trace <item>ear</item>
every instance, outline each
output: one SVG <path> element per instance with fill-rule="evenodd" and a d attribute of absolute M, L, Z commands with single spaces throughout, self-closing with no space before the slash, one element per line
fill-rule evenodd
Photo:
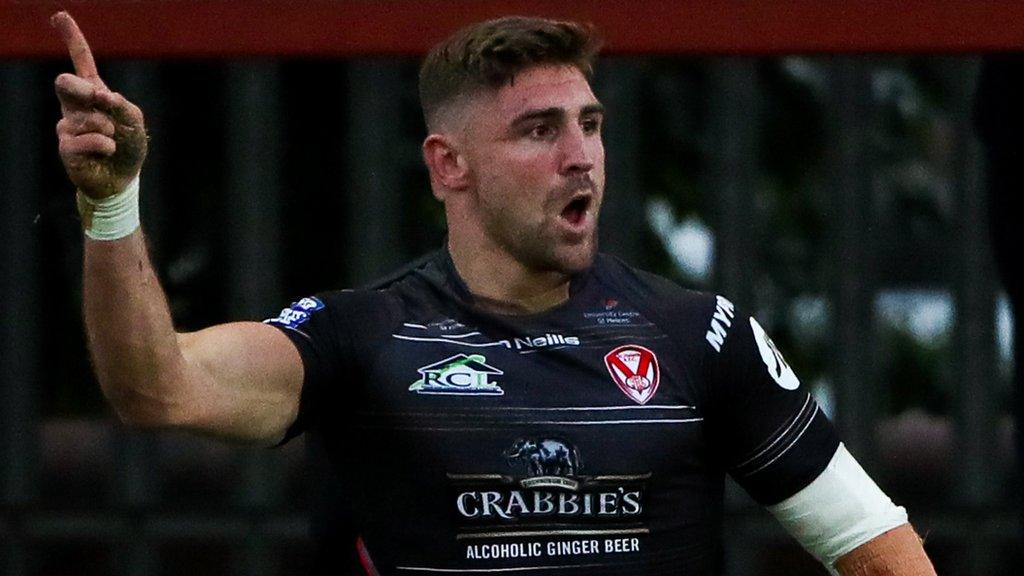
<path fill-rule="evenodd" d="M 459 152 L 458 146 L 450 136 L 445 134 L 431 134 L 425 140 L 422 146 L 423 155 L 430 174 L 435 196 L 440 200 L 444 200 L 445 193 L 450 190 L 461 190 L 467 188 L 469 180 L 469 169 L 465 156 Z"/>

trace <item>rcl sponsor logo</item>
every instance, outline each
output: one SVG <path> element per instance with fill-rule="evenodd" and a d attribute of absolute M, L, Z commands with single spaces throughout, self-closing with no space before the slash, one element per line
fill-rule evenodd
<path fill-rule="evenodd" d="M 460 493 L 455 503 L 461 516 L 468 519 L 497 518 L 508 520 L 536 517 L 628 517 L 640 515 L 643 510 L 641 490 L 629 490 L 621 486 L 612 491 L 574 493 L 564 492 L 507 490 L 495 491 L 469 491 Z"/>

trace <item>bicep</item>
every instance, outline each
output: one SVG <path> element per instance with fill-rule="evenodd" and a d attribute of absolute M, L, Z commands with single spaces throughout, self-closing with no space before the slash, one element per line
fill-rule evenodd
<path fill-rule="evenodd" d="M 251 322 L 239 322 L 214 326 L 197 332 L 178 334 L 178 340 L 185 358 L 187 378 L 183 428 L 225 439 L 271 446 L 280 440 L 297 416 L 304 374 L 302 359 L 294 344 L 279 330 L 266 324 Z"/>

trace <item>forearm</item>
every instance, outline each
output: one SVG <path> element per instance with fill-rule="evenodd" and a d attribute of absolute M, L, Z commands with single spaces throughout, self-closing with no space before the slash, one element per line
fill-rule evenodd
<path fill-rule="evenodd" d="M 909 524 L 904 524 L 873 539 L 840 558 L 834 566 L 841 576 L 935 576 L 935 571 L 924 550 L 920 538 Z"/>
<path fill-rule="evenodd" d="M 96 373 L 104 393 L 123 420 L 140 425 L 174 424 L 178 413 L 182 385 L 186 380 L 186 367 L 173 326 L 165 297 L 149 259 L 141 228 L 126 237 L 112 241 L 85 239 L 83 308 L 88 341 Z"/>
<path fill-rule="evenodd" d="M 59 75 L 54 84 L 63 114 L 57 125 L 60 155 L 69 177 L 78 192 L 78 204 L 85 234 L 84 273 L 84 314 L 89 347 L 102 389 L 123 421 L 141 426 L 174 426 L 247 442 L 270 444 L 280 439 L 296 416 L 304 372 L 299 352 L 284 334 L 272 326 L 253 322 L 219 325 L 191 334 L 176 334 L 163 290 L 149 261 L 138 213 L 139 176 L 148 146 L 142 111 L 121 95 L 111 91 L 100 78 L 87 42 L 72 17 L 62 11 L 51 19 L 67 45 L 76 73 Z"/>

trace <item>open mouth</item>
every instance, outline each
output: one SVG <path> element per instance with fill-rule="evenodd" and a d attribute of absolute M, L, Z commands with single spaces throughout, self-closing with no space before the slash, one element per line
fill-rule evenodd
<path fill-rule="evenodd" d="M 578 225 L 583 222 L 592 201 L 592 196 L 588 194 L 582 194 L 573 197 L 561 213 L 561 217 L 574 226 Z"/>

